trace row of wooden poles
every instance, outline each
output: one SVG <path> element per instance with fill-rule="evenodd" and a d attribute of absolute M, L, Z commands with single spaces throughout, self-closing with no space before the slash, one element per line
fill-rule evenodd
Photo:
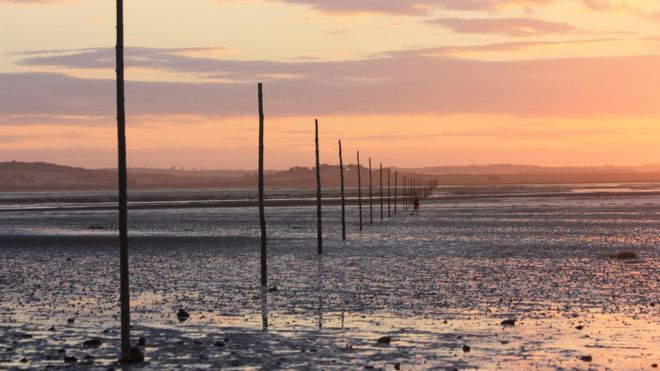
<path fill-rule="evenodd" d="M 414 200 L 427 197 L 436 185 L 435 181 L 426 181 L 417 177 L 405 176 L 401 177 L 402 182 L 399 186 L 399 171 L 394 171 L 394 190 L 392 199 L 391 178 L 391 171 L 387 167 L 387 197 L 386 201 L 388 218 L 392 216 L 392 210 L 397 214 L 399 210 L 399 201 L 402 200 L 402 208 L 406 212 L 414 207 Z M 261 232 L 261 286 L 266 288 L 268 283 L 267 274 L 267 234 L 265 214 L 264 167 L 264 124 L 263 83 L 258 83 L 259 132 L 259 164 L 258 177 L 259 199 L 259 209 Z M 320 155 L 319 138 L 319 121 L 315 119 L 315 157 L 317 224 L 317 247 L 319 256 L 323 254 L 322 192 Z M 341 204 L 341 235 L 343 241 L 347 240 L 346 213 L 346 198 L 342 142 L 339 138 L 338 144 Z M 363 231 L 364 227 L 363 218 L 363 205 L 360 151 L 357 151 L 359 230 Z M 369 184 L 368 190 L 369 206 L 369 225 L 374 223 L 374 201 L 373 182 L 372 159 L 368 158 Z M 379 167 L 380 179 L 379 186 L 380 220 L 384 220 L 385 214 L 384 170 L 381 162 Z M 400 196 L 398 190 L 402 191 Z"/>
<path fill-rule="evenodd" d="M 143 362 L 144 357 L 139 348 L 130 346 L 130 297 L 128 247 L 126 135 L 125 136 L 126 118 L 125 109 L 123 0 L 116 0 L 116 36 L 117 40 L 116 49 L 117 128 L 118 148 L 118 196 L 119 218 L 120 272 L 121 344 L 121 363 Z M 264 177 L 264 123 L 263 88 L 261 82 L 258 86 L 259 130 L 259 167 L 258 176 L 260 225 L 261 229 L 261 288 L 267 288 L 267 236 L 265 212 Z M 394 215 L 398 212 L 399 197 L 398 192 L 401 188 L 402 208 L 407 212 L 411 207 L 415 197 L 425 197 L 436 184 L 413 177 L 403 176 L 401 187 L 399 189 L 399 174 L 395 171 L 394 180 Z M 318 254 L 323 255 L 322 195 L 319 147 L 318 119 L 315 124 L 317 200 Z M 341 193 L 341 209 L 342 239 L 346 241 L 346 205 L 343 158 L 341 140 L 339 140 L 339 150 Z M 360 154 L 358 150 L 357 156 L 358 164 L 358 183 L 359 229 L 363 230 L 362 182 L 361 175 Z M 369 162 L 369 194 L 370 224 L 373 224 L 373 207 L 372 166 L 370 157 Z M 384 218 L 383 168 L 381 163 L 380 168 L 380 220 Z M 390 187 L 390 169 L 387 169 L 387 216 L 391 216 L 392 207 Z"/>

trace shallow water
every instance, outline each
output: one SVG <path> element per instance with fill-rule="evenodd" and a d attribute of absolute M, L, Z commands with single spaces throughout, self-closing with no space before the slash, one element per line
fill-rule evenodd
<path fill-rule="evenodd" d="M 618 185 L 620 192 L 607 185 L 583 186 L 440 188 L 424 203 L 419 217 L 400 212 L 381 222 L 379 204 L 374 207 L 374 225 L 369 225 L 369 207 L 365 208 L 365 232 L 357 231 L 357 207 L 350 205 L 348 242 L 341 242 L 337 206 L 324 207 L 326 255 L 320 259 L 315 254 L 315 208 L 308 206 L 268 208 L 270 287 L 278 290 L 263 295 L 258 285 L 259 227 L 255 208 L 178 207 L 141 208 L 130 211 L 132 314 L 134 337 L 146 338 L 147 368 L 360 369 L 364 367 L 414 369 L 478 368 L 493 369 L 648 369 L 659 361 L 660 325 L 660 270 L 658 241 L 660 202 L 655 185 Z M 87 194 L 74 210 L 12 208 L 0 212 L 0 321 L 0 368 L 65 367 L 62 350 L 78 358 L 77 367 L 108 368 L 118 357 L 118 260 L 115 211 L 88 207 Z M 29 195 L 31 206 L 60 202 L 59 196 Z M 182 194 L 151 198 L 166 204 L 191 200 L 189 193 Z M 634 250 L 640 257 L 626 262 L 608 257 L 623 250 Z M 175 316 L 179 307 L 191 312 L 191 319 L 181 324 Z M 104 339 L 100 348 L 86 348 L 81 343 L 92 338 Z M 193 198 L 224 198 L 213 191 L 198 191 Z M 500 326 L 503 319 L 517 319 L 514 327 Z M 390 345 L 376 343 L 383 335 L 393 338 Z M 7 204 L 22 205 L 29 201 L 4 200 Z M 293 194 L 304 199 L 305 190 Z"/>

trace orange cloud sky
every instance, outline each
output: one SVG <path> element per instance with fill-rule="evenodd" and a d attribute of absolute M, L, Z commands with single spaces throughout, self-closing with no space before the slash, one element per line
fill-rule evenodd
<path fill-rule="evenodd" d="M 131 45 L 127 51 L 128 78 L 129 150 L 131 166 L 230 168 L 254 168 L 255 155 L 256 81 L 265 82 L 270 168 L 311 165 L 310 124 L 315 117 L 321 118 L 325 162 L 334 163 L 336 139 L 343 138 L 348 150 L 360 149 L 376 158 L 399 166 L 508 162 L 553 165 L 579 165 L 660 163 L 660 152 L 653 146 L 660 138 L 655 122 L 660 116 L 659 37 L 651 3 L 633 7 L 618 1 L 588 0 L 578 2 L 493 0 L 394 0 L 390 2 L 362 0 L 328 2 L 315 0 L 249 1 L 191 1 L 184 7 L 174 0 L 163 0 L 157 9 L 150 0 L 138 0 L 127 7 L 127 35 Z M 0 91 L 0 160 L 46 160 L 92 167 L 114 166 L 114 55 L 111 47 L 113 7 L 99 0 L 17 2 L 0 0 L 0 19 L 10 32 L 0 38 Z M 186 19 L 180 32 L 171 33 L 179 12 Z M 48 27 L 68 13 L 68 28 Z M 218 42 L 210 43 L 209 31 L 219 27 Z M 249 25 L 258 19 L 258 33 Z M 39 3 L 51 3 L 47 13 Z M 130 15 L 151 14 L 148 18 Z"/>

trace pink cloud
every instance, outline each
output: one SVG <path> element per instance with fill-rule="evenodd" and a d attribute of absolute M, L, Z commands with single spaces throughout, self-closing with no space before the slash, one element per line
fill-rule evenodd
<path fill-rule="evenodd" d="M 335 14 L 358 13 L 384 13 L 414 15 L 426 15 L 437 9 L 441 9 L 467 11 L 493 11 L 508 7 L 515 7 L 530 8 L 551 3 L 557 0 L 334 0 L 330 1 L 324 0 L 269 0 L 279 2 L 306 5 L 318 11 Z M 218 0 L 221 1 L 236 1 L 234 0 Z"/>
<path fill-rule="evenodd" d="M 209 76 L 218 75 L 230 81 L 201 83 L 132 81 L 127 85 L 129 111 L 135 115 L 172 114 L 187 114 L 209 116 L 242 116 L 254 114 L 254 82 L 266 79 L 268 114 L 274 116 L 441 114 L 504 114 L 539 117 L 660 116 L 659 74 L 660 56 L 637 56 L 610 58 L 584 58 L 520 61 L 476 61 L 434 56 L 435 52 L 444 53 L 442 48 L 391 52 L 358 61 L 310 61 L 288 62 L 220 60 L 167 54 L 155 49 L 129 49 L 128 67 L 145 66 Z M 0 112 L 6 115 L 36 115 L 40 114 L 109 116 L 114 112 L 114 81 L 76 78 L 60 74 L 40 73 L 0 74 Z M 31 66 L 57 65 L 61 68 L 113 68 L 111 49 L 99 49 L 50 59 L 46 57 L 27 59 L 24 64 Z M 266 78 L 279 75 L 288 75 L 296 78 Z"/>
<path fill-rule="evenodd" d="M 493 19 L 489 18 L 475 19 L 451 18 L 439 18 L 425 21 L 426 24 L 438 26 L 446 28 L 458 33 L 495 34 L 517 37 L 533 36 L 547 34 L 564 34 L 576 32 L 576 28 L 567 23 L 553 22 L 530 18 L 503 18 Z"/>

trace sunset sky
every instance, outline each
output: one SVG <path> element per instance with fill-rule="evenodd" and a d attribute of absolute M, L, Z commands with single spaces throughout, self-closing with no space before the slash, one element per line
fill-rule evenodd
<path fill-rule="evenodd" d="M 337 163 L 337 139 L 342 139 L 351 161 L 355 149 L 389 166 L 419 166 L 506 163 L 550 165 L 635 165 L 660 163 L 660 1 L 566 0 L 126 0 L 127 95 L 129 166 L 243 169 L 256 168 L 257 121 L 256 82 L 264 82 L 267 135 L 267 167 L 273 169 L 313 165 L 313 119 L 320 118 L 322 163 Z M 44 161 L 95 168 L 116 166 L 114 63 L 114 0 L 0 0 L 0 160 Z"/>

